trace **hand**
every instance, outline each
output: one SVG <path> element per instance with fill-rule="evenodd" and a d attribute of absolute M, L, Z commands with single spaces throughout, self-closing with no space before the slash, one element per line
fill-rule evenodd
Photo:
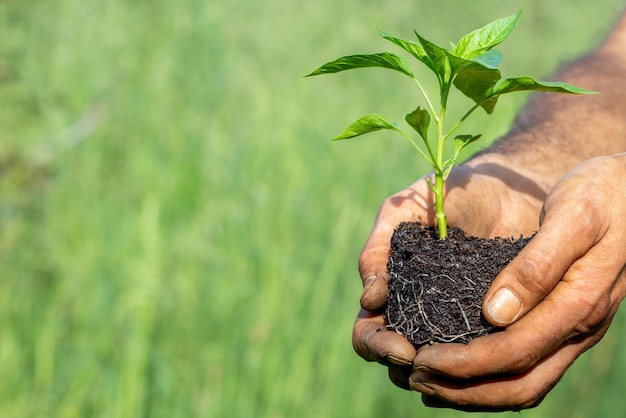
<path fill-rule="evenodd" d="M 386 329 L 382 311 L 387 295 L 387 261 L 390 249 L 390 239 L 396 226 L 403 221 L 419 221 L 426 224 L 434 225 L 433 197 L 425 179 L 420 179 L 410 187 L 386 200 L 380 210 L 372 232 L 362 252 L 359 262 L 359 269 L 365 287 L 361 299 L 361 310 L 357 318 L 353 333 L 353 344 L 356 352 L 368 361 L 377 361 L 390 367 L 390 378 L 396 385 L 409 389 L 408 379 L 416 352 L 413 346 L 402 336 Z M 540 207 L 546 194 L 541 188 L 520 174 L 512 170 L 495 156 L 487 154 L 453 170 L 446 185 L 446 208 L 449 224 L 460 227 L 470 234 L 480 236 L 510 236 L 529 235 L 537 230 Z"/>
<path fill-rule="evenodd" d="M 626 194 L 623 188 L 626 183 L 626 154 L 591 159 L 581 164 L 565 176 L 548 195 L 542 211 L 542 225 L 537 234 L 524 250 L 502 271 L 486 295 L 483 310 L 487 319 L 495 325 L 507 327 L 504 331 L 475 339 L 467 345 L 453 344 L 437 344 L 420 350 L 415 359 L 413 372 L 410 377 L 410 388 L 424 393 L 423 400 L 427 405 L 451 407 L 466 410 L 517 410 L 537 405 L 580 354 L 594 345 L 603 337 L 626 292 Z"/>

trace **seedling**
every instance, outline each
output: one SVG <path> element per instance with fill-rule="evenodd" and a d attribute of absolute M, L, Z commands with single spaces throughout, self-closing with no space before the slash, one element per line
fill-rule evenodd
<path fill-rule="evenodd" d="M 502 54 L 493 48 L 505 40 L 513 31 L 521 15 L 521 9 L 516 14 L 496 20 L 466 35 L 449 49 L 445 49 L 429 41 L 416 32 L 417 42 L 392 36 L 379 30 L 379 35 L 407 52 L 431 70 L 437 78 L 439 89 L 439 99 L 437 108 L 403 57 L 389 52 L 345 56 L 325 64 L 306 76 L 334 73 L 357 68 L 376 67 L 394 70 L 406 76 L 414 82 L 425 101 L 425 107 L 419 106 L 405 116 L 406 123 L 416 131 L 423 142 L 423 146 L 385 116 L 380 114 L 369 114 L 360 118 L 332 140 L 341 140 L 380 130 L 392 130 L 406 138 L 433 169 L 434 181 L 428 179 L 428 185 L 435 197 L 435 214 L 440 239 L 445 239 L 447 235 L 447 220 L 444 208 L 444 184 L 463 149 L 480 138 L 482 134 L 457 134 L 458 127 L 477 109 L 481 108 L 488 114 L 492 114 L 500 96 L 505 94 L 524 91 L 536 91 L 577 94 L 590 94 L 594 92 L 562 82 L 538 81 L 528 76 L 502 78 L 498 67 L 502 60 Z M 453 124 L 446 121 L 449 97 L 453 86 L 475 103 Z M 445 156 L 444 145 L 453 135 L 453 151 Z M 433 142 L 428 136 L 432 120 L 436 129 L 436 138 Z"/>

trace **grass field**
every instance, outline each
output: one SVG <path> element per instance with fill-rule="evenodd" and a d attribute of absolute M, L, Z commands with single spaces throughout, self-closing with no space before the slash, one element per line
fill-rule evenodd
<path fill-rule="evenodd" d="M 526 7 L 519 28 L 503 47 L 505 74 L 547 77 L 554 69 L 593 47 L 606 33 L 622 2 L 617 0 L 532 2 L 480 1 L 317 2 L 162 0 L 142 1 L 0 0 L 0 417 L 459 417 L 461 413 L 423 408 L 418 395 L 397 389 L 387 380 L 385 368 L 362 361 L 351 351 L 350 336 L 361 287 L 356 268 L 357 257 L 382 200 L 426 171 L 402 140 L 380 134 L 364 147 L 355 142 L 332 144 L 327 140 L 353 119 L 369 111 L 401 116 L 416 104 L 402 77 L 373 70 L 342 76 L 305 79 L 301 76 L 338 55 L 394 49 L 378 37 L 373 27 L 410 38 L 414 27 L 442 44 L 494 19 Z M 625 415 L 623 376 L 626 370 L 626 317 L 621 311 L 606 339 L 580 359 L 540 408 L 522 413 L 526 417 L 601 417 Z M 506 130 L 526 97 L 502 99 L 493 121 L 477 115 L 467 131 L 485 132 L 485 145 Z"/>

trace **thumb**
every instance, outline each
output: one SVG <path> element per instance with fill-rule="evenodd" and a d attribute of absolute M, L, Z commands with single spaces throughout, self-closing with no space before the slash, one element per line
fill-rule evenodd
<path fill-rule="evenodd" d="M 514 322 L 536 306 L 550 293 L 572 265 L 596 243 L 596 237 L 583 230 L 584 220 L 588 217 L 579 210 L 574 209 L 566 215 L 564 211 L 558 210 L 546 215 L 543 224 L 538 232 L 528 244 L 518 255 L 498 276 L 491 286 L 485 297 L 483 304 L 483 313 L 487 320 L 495 326 L 504 327 Z M 577 222 L 571 221 L 577 218 Z"/>
<path fill-rule="evenodd" d="M 377 222 L 372 233 L 367 241 L 359 259 L 359 270 L 363 283 L 364 287 L 360 302 L 364 309 L 375 311 L 381 309 L 386 302 L 388 281 L 387 262 L 390 250 L 390 240 L 393 233 L 393 226 L 385 222 Z"/>
<path fill-rule="evenodd" d="M 428 192 L 426 182 L 421 179 L 408 188 L 387 198 L 380 208 L 373 227 L 359 258 L 359 271 L 363 282 L 364 288 L 360 302 L 362 307 L 367 310 L 374 311 L 379 311 L 386 302 L 387 297 L 388 275 L 387 264 L 390 252 L 390 242 L 395 229 L 402 221 L 423 221 L 427 217 L 426 204 L 423 196 Z"/>

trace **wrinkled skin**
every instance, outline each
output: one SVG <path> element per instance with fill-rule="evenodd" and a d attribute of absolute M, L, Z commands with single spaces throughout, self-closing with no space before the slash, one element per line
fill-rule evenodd
<path fill-rule="evenodd" d="M 510 132 L 483 152 L 452 171 L 446 186 L 445 203 L 449 224 L 463 229 L 469 234 L 487 237 L 537 234 L 527 246 L 498 276 L 485 297 L 482 310 L 486 318 L 504 331 L 478 338 L 467 344 L 436 344 L 416 350 L 404 337 L 386 329 L 382 312 L 387 290 L 387 260 L 390 238 L 396 225 L 405 220 L 434 224 L 433 201 L 424 178 L 384 202 L 359 260 L 359 269 L 364 286 L 360 311 L 353 330 L 353 347 L 362 358 L 387 365 L 391 381 L 401 387 L 421 392 L 425 405 L 473 411 L 517 410 L 537 406 L 579 355 L 594 345 L 603 337 L 626 292 L 626 86 L 622 80 L 626 69 L 626 14 L 622 14 L 604 42 L 588 55 L 566 67 L 555 79 L 597 91 L 602 94 L 574 98 L 568 95 L 538 94 L 520 114 Z"/>
<path fill-rule="evenodd" d="M 435 407 L 449 407 L 470 411 L 517 410 L 537 406 L 579 355 L 594 345 L 602 338 L 626 293 L 626 202 L 626 153 L 586 160 L 569 172 L 546 194 L 542 188 L 491 155 L 480 156 L 453 171 L 447 186 L 446 201 L 449 223 L 477 236 L 511 236 L 528 235 L 538 229 L 537 234 L 529 244 L 496 279 L 485 298 L 483 312 L 490 322 L 506 330 L 478 338 L 467 344 L 437 344 L 421 348 L 417 353 L 411 344 L 401 336 L 385 329 L 381 310 L 387 291 L 386 266 L 390 237 L 399 220 L 414 220 L 433 224 L 429 190 L 423 179 L 385 201 L 360 258 L 359 267 L 364 283 L 360 312 L 354 327 L 353 344 L 357 353 L 368 360 L 388 365 L 390 378 L 397 386 L 421 392 L 424 404 Z"/>

